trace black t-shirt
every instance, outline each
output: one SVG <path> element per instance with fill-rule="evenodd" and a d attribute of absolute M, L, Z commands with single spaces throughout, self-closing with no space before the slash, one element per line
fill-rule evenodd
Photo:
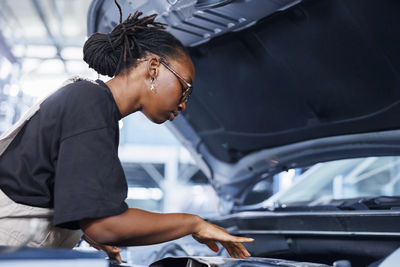
<path fill-rule="evenodd" d="M 118 156 L 119 128 L 118 122 L 122 117 L 111 93 L 109 88 L 101 80 L 91 81 L 81 79 L 71 83 L 59 89 L 42 103 L 39 110 L 21 130 L 0 158 L 0 189 L 10 198 L 18 203 L 37 207 L 54 208 L 54 216 L 53 225 L 71 229 L 79 229 L 79 220 L 87 218 L 100 218 L 120 214 L 128 208 L 125 202 L 127 194 L 127 185 L 124 173 Z"/>

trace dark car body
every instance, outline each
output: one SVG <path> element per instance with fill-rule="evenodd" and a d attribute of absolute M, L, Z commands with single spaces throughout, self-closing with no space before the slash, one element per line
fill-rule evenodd
<path fill-rule="evenodd" d="M 325 0 L 291 1 L 242 0 L 232 1 L 171 0 L 167 1 L 120 1 L 125 16 L 140 8 L 146 15 L 156 12 L 160 14 L 159 21 L 169 24 L 169 31 L 185 44 L 196 67 L 195 89 L 186 111 L 168 126 L 188 149 L 219 195 L 224 208 L 224 215 L 209 220 L 225 227 L 231 232 L 256 238 L 256 242 L 248 247 L 253 256 L 331 264 L 339 260 L 349 260 L 353 266 L 364 266 L 381 261 L 400 246 L 400 216 L 399 203 L 394 197 L 385 202 L 382 198 L 343 200 L 329 206 L 268 207 L 261 205 L 246 205 L 245 200 L 252 188 L 259 182 L 287 169 L 308 167 L 316 163 L 352 158 L 394 156 L 400 155 L 400 2 L 393 0 Z M 109 31 L 118 23 L 119 15 L 112 1 L 97 0 L 92 3 L 88 19 L 88 33 Z M 357 203 L 365 204 L 361 210 Z"/>

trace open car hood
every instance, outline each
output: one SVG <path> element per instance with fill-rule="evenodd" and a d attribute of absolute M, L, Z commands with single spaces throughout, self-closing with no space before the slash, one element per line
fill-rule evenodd
<path fill-rule="evenodd" d="M 188 103 L 188 109 L 168 126 L 189 150 L 220 196 L 226 200 L 226 205 L 240 204 L 249 188 L 259 180 L 288 168 L 306 165 L 321 161 L 348 157 L 398 154 L 400 150 L 400 74 L 400 1 L 350 0 L 269 1 L 261 0 L 237 1 L 212 0 L 120 1 L 125 17 L 136 10 L 141 10 L 147 15 L 155 12 L 161 14 L 158 21 L 170 24 L 169 30 L 187 46 L 196 67 L 195 90 Z M 119 15 L 112 1 L 93 1 L 89 11 L 88 32 L 108 32 L 118 23 Z"/>

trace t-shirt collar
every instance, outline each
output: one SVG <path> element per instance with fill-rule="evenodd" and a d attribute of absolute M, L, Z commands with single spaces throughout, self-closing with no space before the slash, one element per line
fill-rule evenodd
<path fill-rule="evenodd" d="M 106 90 L 108 94 L 109 94 L 113 101 L 114 102 L 118 117 L 118 120 L 122 119 L 122 115 L 119 109 L 111 92 L 111 90 L 102 80 L 98 79 L 95 81 L 101 86 L 102 86 L 107 89 L 108 90 Z"/>

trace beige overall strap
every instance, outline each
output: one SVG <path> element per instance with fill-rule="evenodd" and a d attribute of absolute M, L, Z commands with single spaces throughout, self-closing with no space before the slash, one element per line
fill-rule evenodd
<path fill-rule="evenodd" d="M 28 110 L 19 120 L 0 136 L 0 155 L 4 154 L 3 153 L 15 137 L 23 127 L 26 123 L 40 108 L 41 103 L 45 100 L 48 96 L 41 100 Z"/>
<path fill-rule="evenodd" d="M 81 235 L 79 231 L 75 231 L 54 227 L 52 225 L 52 220 L 54 212 L 53 209 L 34 207 L 16 203 L 0 190 L 0 245 L 7 246 L 22 246 L 37 247 L 60 248 L 72 248 L 79 240 Z M 32 107 L 9 129 L 0 136 L 0 157 L 24 126 L 40 108 L 40 106 L 51 94 L 42 99 Z"/>
<path fill-rule="evenodd" d="M 46 96 L 41 99 L 33 106 L 26 112 L 24 114 L 19 120 L 0 136 L 0 155 L 4 154 L 3 153 L 18 133 L 23 127 L 40 108 L 40 106 L 47 98 L 51 96 L 54 92 L 51 92 Z M 72 77 L 64 82 L 63 85 L 64 86 L 75 81 L 81 80 L 83 78 L 77 77 Z"/>

